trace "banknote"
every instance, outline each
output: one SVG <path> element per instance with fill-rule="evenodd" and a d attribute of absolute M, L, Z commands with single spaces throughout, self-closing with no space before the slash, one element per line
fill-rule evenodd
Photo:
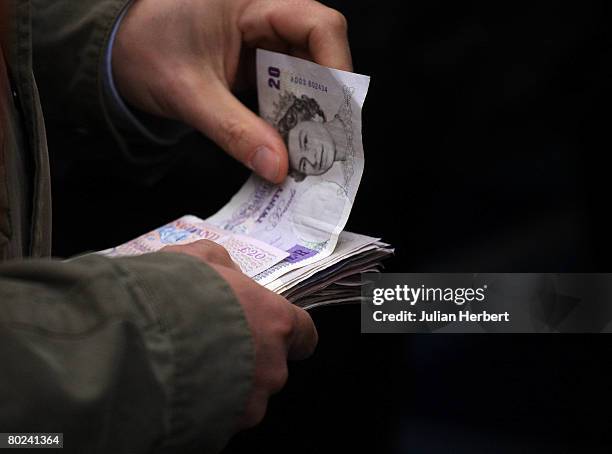
<path fill-rule="evenodd" d="M 360 298 L 360 273 L 365 270 L 374 272 L 382 269 L 381 261 L 393 253 L 393 249 L 378 238 L 343 231 L 357 193 L 364 167 L 364 153 L 361 136 L 361 111 L 369 85 L 367 76 L 326 68 L 304 60 L 272 52 L 257 50 L 257 79 L 260 116 L 276 128 L 287 146 L 289 161 L 289 177 L 280 185 L 272 185 L 253 174 L 234 197 L 214 215 L 205 220 L 189 215 L 184 216 L 122 245 L 98 253 L 112 257 L 143 254 L 157 251 L 165 246 L 185 244 L 202 239 L 210 240 L 225 247 L 244 273 L 262 285 L 304 308 L 313 308 L 324 304 L 358 302 Z"/>
<path fill-rule="evenodd" d="M 301 268 L 288 272 L 265 285 L 268 289 L 281 293 L 288 290 L 302 281 L 307 279 L 321 270 L 329 267 L 340 261 L 360 253 L 364 252 L 370 248 L 376 248 L 375 243 L 380 239 L 345 231 L 340 234 L 336 247 L 332 254 L 316 262 Z"/>
<path fill-rule="evenodd" d="M 332 253 L 349 216 L 365 165 L 361 134 L 361 112 L 369 84 L 369 77 L 324 67 L 308 61 L 268 51 L 257 50 L 257 86 L 260 116 L 277 129 L 287 146 L 289 158 L 289 176 L 282 185 L 272 185 L 253 174 L 229 203 L 206 221 L 223 230 L 251 237 L 289 253 L 287 257 L 253 278 L 264 286 L 290 271 L 319 261 Z"/>
<path fill-rule="evenodd" d="M 209 240 L 225 247 L 233 260 L 241 269 L 243 273 L 250 277 L 254 277 L 289 256 L 288 252 L 280 250 L 254 238 L 225 231 L 195 216 L 187 215 L 119 246 L 98 252 L 109 257 L 130 256 L 155 252 L 169 245 L 181 245 L 200 240 Z"/>
<path fill-rule="evenodd" d="M 382 261 L 393 253 L 393 249 L 381 243 L 375 244 L 354 255 L 342 257 L 333 263 L 328 263 L 306 278 L 302 279 L 282 291 L 274 290 L 291 302 L 305 308 L 310 308 L 313 299 L 319 300 L 322 296 L 340 292 L 346 302 L 348 302 L 348 297 L 360 297 L 361 273 L 366 272 L 380 272 L 383 268 Z"/>

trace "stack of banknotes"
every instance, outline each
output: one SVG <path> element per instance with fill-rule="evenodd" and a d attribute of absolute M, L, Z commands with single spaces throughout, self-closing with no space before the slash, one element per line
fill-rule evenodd
<path fill-rule="evenodd" d="M 361 113 L 369 83 L 369 77 L 325 67 L 290 56 L 262 50 L 257 50 L 257 84 L 260 115 L 277 129 L 288 147 L 290 175 L 281 185 L 273 185 L 253 174 L 235 196 L 214 215 L 204 220 L 189 214 L 122 245 L 98 252 L 111 257 L 143 254 L 156 251 L 168 245 L 184 244 L 203 239 L 211 240 L 225 247 L 244 273 L 265 287 L 284 296 L 291 302 L 307 309 L 326 304 L 360 302 L 361 273 L 381 271 L 381 260 L 393 254 L 393 248 L 379 239 L 344 231 L 363 174 L 364 156 L 361 134 Z"/>

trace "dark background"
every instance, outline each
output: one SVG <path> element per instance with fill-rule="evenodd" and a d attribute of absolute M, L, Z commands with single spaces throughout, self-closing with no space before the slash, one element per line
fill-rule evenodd
<path fill-rule="evenodd" d="M 606 2 L 533 2 L 376 1 L 327 2 L 347 15 L 356 72 L 373 76 L 363 115 L 366 170 L 347 230 L 383 237 L 396 247 L 397 255 L 387 263 L 389 272 L 612 272 L 609 209 L 610 106 L 608 88 L 612 82 L 612 23 Z M 611 452 L 612 352 L 610 336 L 554 335 L 360 335 L 359 307 L 335 307 L 312 312 L 321 336 L 317 354 L 311 360 L 291 365 L 289 386 L 271 400 L 268 414 L 262 426 L 236 436 L 226 453 L 317 453 L 357 451 L 380 453 L 555 452 Z M 171 150 L 142 145 L 142 152 L 168 157 L 160 167 L 144 168 L 117 162 L 119 154 L 104 132 L 63 130 L 50 120 L 49 132 L 54 174 L 54 252 L 60 256 L 116 245 L 188 212 L 206 218 L 226 202 L 246 178 L 247 172 L 200 136 L 191 135 Z"/>

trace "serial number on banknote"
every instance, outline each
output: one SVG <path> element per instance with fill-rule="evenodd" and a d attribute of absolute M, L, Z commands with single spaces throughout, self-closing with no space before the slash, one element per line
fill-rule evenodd
<path fill-rule="evenodd" d="M 329 88 L 325 85 L 315 81 L 296 75 L 291 75 L 290 80 L 293 84 L 305 86 L 319 91 L 327 93 Z"/>

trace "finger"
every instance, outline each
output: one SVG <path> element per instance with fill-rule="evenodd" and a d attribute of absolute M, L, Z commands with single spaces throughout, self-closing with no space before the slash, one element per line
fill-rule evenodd
<path fill-rule="evenodd" d="M 293 305 L 290 306 L 294 309 L 295 327 L 289 346 L 288 358 L 292 360 L 298 360 L 308 358 L 314 351 L 318 341 L 318 336 L 316 328 L 312 319 L 308 313 L 303 309 Z"/>
<path fill-rule="evenodd" d="M 209 240 L 201 240 L 188 244 L 197 251 L 198 254 L 207 262 L 235 269 L 241 271 L 238 265 L 234 262 L 226 248 L 216 243 Z"/>
<path fill-rule="evenodd" d="M 220 265 L 240 271 L 240 269 L 237 264 L 233 261 L 228 251 L 222 246 L 209 240 L 200 240 L 189 244 L 168 246 L 162 249 L 163 252 L 172 252 L 190 255 L 210 264 Z"/>
<path fill-rule="evenodd" d="M 270 43 L 281 42 L 288 43 L 294 50 L 293 55 L 309 55 L 316 63 L 342 70 L 352 71 L 352 61 L 347 34 L 347 22 L 343 15 L 337 11 L 312 0 L 294 0 L 278 2 L 253 2 L 254 6 L 246 9 L 239 23 L 245 42 L 251 46 L 267 47 Z"/>
<path fill-rule="evenodd" d="M 263 390 L 256 390 L 249 398 L 245 407 L 244 413 L 238 423 L 238 429 L 241 430 L 247 429 L 258 425 L 263 419 L 266 413 L 268 400 L 269 395 Z"/>
<path fill-rule="evenodd" d="M 242 104 L 228 89 L 222 82 L 214 80 L 208 80 L 198 93 L 194 93 L 195 99 L 189 105 L 184 115 L 184 120 L 207 135 L 228 153 L 251 169 L 263 178 L 273 183 L 281 183 L 287 175 L 288 163 L 286 146 L 276 130 Z"/>

